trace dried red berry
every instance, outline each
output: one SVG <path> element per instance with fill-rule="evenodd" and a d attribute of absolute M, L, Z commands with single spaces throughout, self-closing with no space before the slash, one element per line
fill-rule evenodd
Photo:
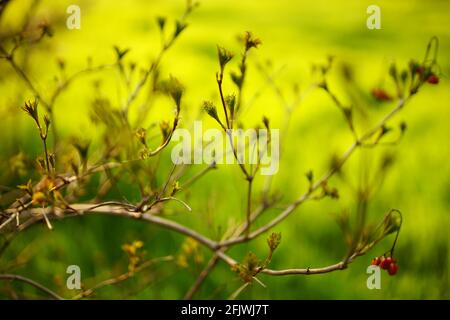
<path fill-rule="evenodd" d="M 393 262 L 393 259 L 391 257 L 387 257 L 381 261 L 380 266 L 382 269 L 386 269 L 386 271 Z"/>
<path fill-rule="evenodd" d="M 389 266 L 388 271 L 389 275 L 393 276 L 394 275 L 397 273 L 398 269 L 398 265 L 395 263 L 391 263 Z"/>
<path fill-rule="evenodd" d="M 438 84 L 439 82 L 439 77 L 433 74 L 432 74 L 427 78 L 427 82 L 431 84 Z"/>
<path fill-rule="evenodd" d="M 372 265 L 378 265 L 376 266 L 380 265 L 381 261 L 382 260 L 378 257 L 376 257 L 372 259 L 371 264 Z"/>
<path fill-rule="evenodd" d="M 392 100 L 392 98 L 386 91 L 382 89 L 376 89 L 378 88 L 374 89 L 373 88 L 372 93 L 371 91 L 373 97 L 380 101 L 388 101 Z"/>

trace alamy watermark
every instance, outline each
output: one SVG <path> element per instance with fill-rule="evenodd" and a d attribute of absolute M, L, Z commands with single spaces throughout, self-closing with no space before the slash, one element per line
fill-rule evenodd
<path fill-rule="evenodd" d="M 178 142 L 172 149 L 171 157 L 174 164 L 237 164 L 260 166 L 260 171 L 262 175 L 273 175 L 277 173 L 279 168 L 279 129 L 227 129 L 226 132 L 213 128 L 203 130 L 203 126 L 201 121 L 195 121 L 194 126 L 193 135 L 189 130 L 181 128 L 175 130 L 172 137 L 172 141 Z"/>
<path fill-rule="evenodd" d="M 68 6 L 65 13 L 69 14 L 69 15 L 66 20 L 66 26 L 69 30 L 80 29 L 81 29 L 81 10 L 79 6 L 77 5 L 71 4 L 73 5 Z"/>
<path fill-rule="evenodd" d="M 367 278 L 366 284 L 368 289 L 372 290 L 375 289 L 381 289 L 381 270 L 379 266 L 373 265 L 371 265 L 367 267 L 366 273 L 371 275 Z"/>
<path fill-rule="evenodd" d="M 381 10 L 379 6 L 375 5 L 369 5 L 367 9 L 367 14 L 369 14 L 369 17 L 367 18 L 366 25 L 368 29 L 372 30 L 377 29 L 377 30 L 381 29 Z"/>
<path fill-rule="evenodd" d="M 81 270 L 79 266 L 77 265 L 69 265 L 66 270 L 66 273 L 69 274 L 69 275 L 66 282 L 66 287 L 70 290 L 72 290 L 77 289 L 77 290 L 81 289 Z"/>

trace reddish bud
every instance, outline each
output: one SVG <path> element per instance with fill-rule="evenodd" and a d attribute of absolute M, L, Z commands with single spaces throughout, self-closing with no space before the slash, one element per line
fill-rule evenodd
<path fill-rule="evenodd" d="M 371 92 L 372 96 L 378 100 L 381 101 L 388 101 L 392 100 L 392 98 L 385 90 L 381 89 L 373 89 Z"/>
<path fill-rule="evenodd" d="M 433 74 L 432 74 L 427 78 L 427 82 L 431 84 L 438 84 L 439 82 L 439 77 Z"/>
<path fill-rule="evenodd" d="M 415 71 L 416 71 L 417 74 L 422 75 L 425 73 L 425 67 L 421 66 L 418 66 Z"/>

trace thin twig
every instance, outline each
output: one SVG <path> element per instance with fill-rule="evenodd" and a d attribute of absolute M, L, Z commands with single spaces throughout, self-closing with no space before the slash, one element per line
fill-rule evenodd
<path fill-rule="evenodd" d="M 328 273 L 345 269 L 349 263 L 353 262 L 358 255 L 354 254 L 348 260 L 346 264 L 344 261 L 335 264 L 320 268 L 313 268 L 291 269 L 277 270 L 265 269 L 260 272 L 269 275 L 275 276 L 296 275 L 314 275 L 319 274 Z"/>
<path fill-rule="evenodd" d="M 148 260 L 139 265 L 133 272 L 129 271 L 120 275 L 116 277 L 105 280 L 88 289 L 84 290 L 80 293 L 74 296 L 71 300 L 76 300 L 88 297 L 90 296 L 100 289 L 106 286 L 113 285 L 123 282 L 131 278 L 137 273 L 142 271 L 150 267 L 159 262 L 169 262 L 174 260 L 174 256 L 164 256 L 166 257 L 161 257 Z"/>
<path fill-rule="evenodd" d="M 23 282 L 32 286 L 47 294 L 53 298 L 53 299 L 60 300 L 64 300 L 64 298 L 63 298 L 56 293 L 51 290 L 43 285 L 38 283 L 37 282 L 26 277 L 14 274 L 0 274 L 0 280 L 15 280 Z"/>

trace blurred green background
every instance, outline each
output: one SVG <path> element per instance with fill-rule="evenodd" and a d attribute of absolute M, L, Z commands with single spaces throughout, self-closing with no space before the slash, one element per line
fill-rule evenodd
<path fill-rule="evenodd" d="M 264 114 L 269 117 L 273 128 L 283 128 L 283 109 L 276 94 L 257 67 L 262 65 L 276 72 L 274 83 L 292 101 L 294 83 L 305 92 L 313 79 L 310 72 L 312 63 L 323 63 L 331 54 L 336 60 L 329 77 L 330 87 L 343 101 L 349 101 L 348 88 L 341 75 L 343 66 L 351 66 L 357 86 L 366 96 L 364 108 L 369 116 L 358 119 L 360 133 L 369 128 L 393 107 L 393 103 L 379 104 L 370 99 L 370 89 L 380 86 L 393 90 L 386 72 L 392 62 L 405 69 L 411 59 L 422 61 L 429 38 L 437 36 L 440 42 L 438 60 L 441 70 L 441 83 L 437 86 L 426 86 L 390 124 L 394 126 L 403 120 L 409 125 L 406 134 L 398 146 L 358 151 L 345 166 L 343 178 L 335 177 L 329 182 L 340 190 L 340 199 L 306 203 L 273 230 L 282 232 L 282 241 L 271 264 L 272 269 L 324 266 L 338 262 L 346 253 L 345 241 L 333 215 L 346 210 L 354 215 L 356 204 L 354 188 L 368 177 L 382 183 L 369 201 L 369 220 L 376 224 L 391 207 L 403 211 L 404 220 L 396 252 L 400 270 L 395 278 L 382 273 L 382 290 L 368 290 L 366 269 L 372 257 L 382 254 L 389 249 L 393 239 L 388 238 L 344 271 L 312 276 L 259 277 L 268 288 L 253 284 L 239 297 L 259 299 L 449 299 L 450 189 L 449 110 L 450 2 L 409 0 L 389 1 L 293 1 L 204 0 L 188 20 L 189 26 L 163 60 L 161 71 L 165 77 L 173 73 L 186 87 L 182 113 L 184 127 L 199 116 L 199 105 L 205 99 L 218 100 L 215 78 L 217 68 L 216 43 L 238 54 L 241 49 L 236 37 L 250 30 L 264 43 L 249 56 L 249 71 L 243 103 L 252 103 L 243 117 L 244 124 L 256 125 Z M 127 270 L 127 259 L 120 246 L 124 243 L 140 239 L 149 258 L 179 253 L 184 237 L 148 224 L 117 218 L 92 216 L 56 222 L 52 233 L 40 225 L 17 237 L 1 258 L 0 269 L 16 264 L 14 272 L 36 279 L 68 297 L 74 294 L 64 288 L 67 266 L 74 264 L 81 266 L 83 282 L 87 287 Z M 90 56 L 94 65 L 114 62 L 113 45 L 131 49 L 126 58 L 144 68 L 159 50 L 160 42 L 155 16 L 175 18 L 182 13 L 184 2 L 180 0 L 148 1 L 98 1 L 76 1 L 81 9 L 81 30 L 69 30 L 65 27 L 66 7 L 74 1 L 41 1 L 35 16 L 48 19 L 54 30 L 54 38 L 46 39 L 35 48 L 29 63 L 30 74 L 44 93 L 55 87 L 54 77 L 58 74 L 56 59 L 64 59 L 67 75 L 84 68 Z M 294 111 L 289 131 L 284 133 L 280 169 L 274 180 L 274 189 L 283 195 L 282 203 L 289 203 L 306 190 L 305 172 L 312 168 L 317 177 L 325 171 L 333 154 L 341 154 L 353 140 L 341 115 L 324 91 L 312 90 Z M 237 166 L 220 166 L 192 187 L 183 197 L 194 211 L 177 215 L 172 218 L 216 239 L 232 223 L 245 219 L 245 184 Z M 33 97 L 4 60 L 0 60 L 0 159 L 3 168 L 7 167 L 7 159 L 21 151 L 33 158 L 41 153 L 39 138 L 30 120 L 20 111 L 21 102 Z M 173 263 L 162 263 L 120 285 L 104 288 L 97 293 L 96 298 L 181 299 L 210 257 L 210 252 L 202 250 L 203 262 L 183 268 Z M 123 100 L 124 92 L 117 88 L 117 71 L 106 71 L 102 74 L 86 75 L 62 94 L 55 107 L 57 127 L 62 136 L 80 136 L 95 139 L 97 132 L 90 124 L 88 112 L 94 93 L 91 83 L 102 78 L 101 94 Z M 240 279 L 221 261 L 195 297 L 205 299 L 226 298 L 241 285 Z M 12 2 L 0 21 L 0 29 L 19 26 L 30 1 Z M 265 235 L 232 249 L 229 254 L 240 261 L 250 249 L 263 258 L 267 252 Z M 382 30 L 367 30 L 367 6 L 377 4 L 381 9 Z M 396 160 L 383 180 L 376 175 L 376 168 L 387 153 Z M 169 101 L 161 100 L 151 119 L 168 118 L 171 114 Z M 158 175 L 164 180 L 170 169 L 170 151 L 165 150 Z M 6 298 L 6 286 L 12 286 L 33 295 L 38 293 L 21 284 L 0 283 L 1 297 Z M 136 200 L 136 195 L 125 184 L 121 191 L 128 199 Z M 278 210 L 270 210 L 256 225 L 261 225 L 276 214 Z M 258 176 L 256 182 L 255 203 L 264 181 Z M 231 92 L 232 86 L 227 76 L 224 90 Z M 29 179 L 23 178 L 11 182 L 17 185 Z M 230 65 L 236 70 L 238 61 L 236 57 Z M 193 166 L 191 175 L 203 168 Z"/>

